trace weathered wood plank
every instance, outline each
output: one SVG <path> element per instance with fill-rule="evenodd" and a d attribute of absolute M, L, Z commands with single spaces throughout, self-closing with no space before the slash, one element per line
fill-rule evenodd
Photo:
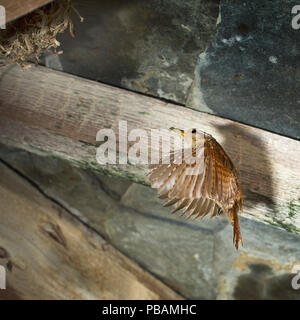
<path fill-rule="evenodd" d="M 154 128 L 168 128 L 172 126 L 186 128 L 197 127 L 213 135 L 225 148 L 240 171 L 242 187 L 245 196 L 244 215 L 249 218 L 277 225 L 299 234 L 300 226 L 299 203 L 300 195 L 300 168 L 298 164 L 300 156 L 300 145 L 298 141 L 225 119 L 203 113 L 117 88 L 40 67 L 32 67 L 28 72 L 12 66 L 2 69 L 0 88 L 0 142 L 13 145 L 30 151 L 65 159 L 77 165 L 117 176 L 124 177 L 140 183 L 146 183 L 144 175 L 147 170 L 146 166 L 122 165 L 99 166 L 95 157 L 96 151 L 95 144 L 97 130 L 104 128 L 112 128 L 117 129 L 119 120 L 128 120 L 128 130 L 139 127 L 148 131 Z"/>
<path fill-rule="evenodd" d="M 7 23 L 18 18 L 27 14 L 48 3 L 52 2 L 54 0 L 28 0 L 24 1 L 20 0 L 0 0 L 0 5 L 4 6 L 6 10 L 6 21 Z"/>
<path fill-rule="evenodd" d="M 0 299 L 7 297 L 26 299 L 183 299 L 164 284 L 142 269 L 110 245 L 94 231 L 84 225 L 70 214 L 47 198 L 25 180 L 0 162 L 0 220 L 0 265 L 7 265 L 7 291 L 0 289 Z"/>

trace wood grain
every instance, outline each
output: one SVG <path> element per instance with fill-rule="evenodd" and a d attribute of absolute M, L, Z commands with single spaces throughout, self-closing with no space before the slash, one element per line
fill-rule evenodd
<path fill-rule="evenodd" d="M 53 1 L 54 0 L 28 0 L 24 1 L 20 0 L 0 0 L 0 5 L 4 6 L 6 10 L 6 21 L 7 23 L 11 21 L 21 17 L 35 10 L 44 5 Z"/>
<path fill-rule="evenodd" d="M 132 261 L 111 246 L 98 234 L 80 222 L 70 214 L 47 198 L 25 180 L 0 162 L 0 221 L 0 265 L 7 265 L 7 290 L 0 290 L 0 299 L 5 297 L 24 299 L 183 299 L 168 287 L 138 266 Z"/>
<path fill-rule="evenodd" d="M 154 128 L 168 128 L 172 126 L 183 128 L 196 127 L 213 135 L 230 156 L 240 173 L 242 187 L 245 198 L 243 216 L 282 227 L 292 232 L 299 233 L 300 227 L 299 202 L 300 196 L 300 167 L 298 162 L 300 158 L 300 143 L 295 140 L 232 121 L 207 114 L 124 90 L 48 69 L 43 67 L 33 67 L 25 72 L 15 65 L 1 69 L 0 88 L 0 142 L 13 145 L 40 154 L 62 158 L 82 167 L 87 167 L 100 172 L 126 178 L 146 185 L 145 174 L 148 168 L 144 165 L 113 165 L 101 166 L 97 164 L 95 156 L 96 152 L 95 143 L 97 131 L 104 128 L 112 128 L 117 131 L 119 120 L 128 120 L 128 131 L 134 128 L 141 128 L 147 131 Z"/>

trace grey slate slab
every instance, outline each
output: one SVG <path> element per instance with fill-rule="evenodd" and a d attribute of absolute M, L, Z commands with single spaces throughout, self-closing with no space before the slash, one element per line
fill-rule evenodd
<path fill-rule="evenodd" d="M 67 31 L 58 38 L 61 43 L 64 54 L 59 57 L 59 63 L 52 58 L 46 58 L 47 66 L 84 77 L 184 104 L 191 84 L 194 78 L 194 71 L 199 53 L 205 49 L 214 34 L 218 11 L 218 1 L 194 0 L 101 0 L 77 0 L 76 7 L 85 20 L 80 24 L 78 17 L 74 16 L 73 20 L 75 24 L 76 38 L 72 39 Z"/>
<path fill-rule="evenodd" d="M 294 30 L 291 24 L 292 18 L 291 9 L 300 1 L 290 0 L 277 0 L 271 1 L 261 0 L 235 1 L 225 0 L 221 2 L 219 22 L 215 38 L 207 50 L 199 57 L 194 88 L 190 95 L 188 103 L 190 107 L 265 129 L 295 138 L 300 139 L 300 30 Z"/>
<path fill-rule="evenodd" d="M 125 0 L 103 0 L 78 0 L 76 6 L 86 21 L 81 24 L 74 15 L 76 38 L 72 39 L 67 32 L 59 37 L 64 53 L 58 58 L 46 55 L 44 62 L 47 66 L 84 77 L 176 102 L 201 111 L 207 112 L 298 139 L 300 138 L 300 29 L 294 30 L 291 24 L 293 16 L 291 12 L 293 6 L 299 4 L 297 0 L 247 0 L 243 1 L 221 0 L 219 9 L 219 0 L 206 1 L 190 0 L 183 1 L 173 0 Z M 218 23 L 216 27 L 218 13 Z"/>

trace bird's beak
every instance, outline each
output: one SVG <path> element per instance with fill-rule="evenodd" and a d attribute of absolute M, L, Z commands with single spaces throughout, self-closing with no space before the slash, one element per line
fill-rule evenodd
<path fill-rule="evenodd" d="M 183 130 L 176 128 L 172 127 L 168 129 L 172 131 L 173 131 L 178 134 L 178 135 L 182 137 L 183 135 L 184 137 L 184 130 Z"/>

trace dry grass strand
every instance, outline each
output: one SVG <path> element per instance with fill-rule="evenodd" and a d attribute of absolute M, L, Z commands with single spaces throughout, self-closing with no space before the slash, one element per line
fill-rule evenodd
<path fill-rule="evenodd" d="M 59 0 L 61 1 L 56 1 L 44 7 L 33 12 L 26 16 L 14 21 L 7 25 L 7 29 L 1 33 L 0 46 L 0 66 L 16 63 L 20 65 L 24 69 L 28 68 L 26 61 L 33 60 L 37 63 L 40 56 L 45 50 L 52 49 L 57 54 L 61 54 L 63 51 L 57 51 L 57 49 L 60 45 L 56 38 L 58 34 L 63 32 L 68 28 L 72 37 L 75 37 L 74 25 L 70 17 L 71 10 L 76 11 L 82 23 L 83 19 L 79 14 L 77 10 L 73 7 L 71 0 Z"/>

